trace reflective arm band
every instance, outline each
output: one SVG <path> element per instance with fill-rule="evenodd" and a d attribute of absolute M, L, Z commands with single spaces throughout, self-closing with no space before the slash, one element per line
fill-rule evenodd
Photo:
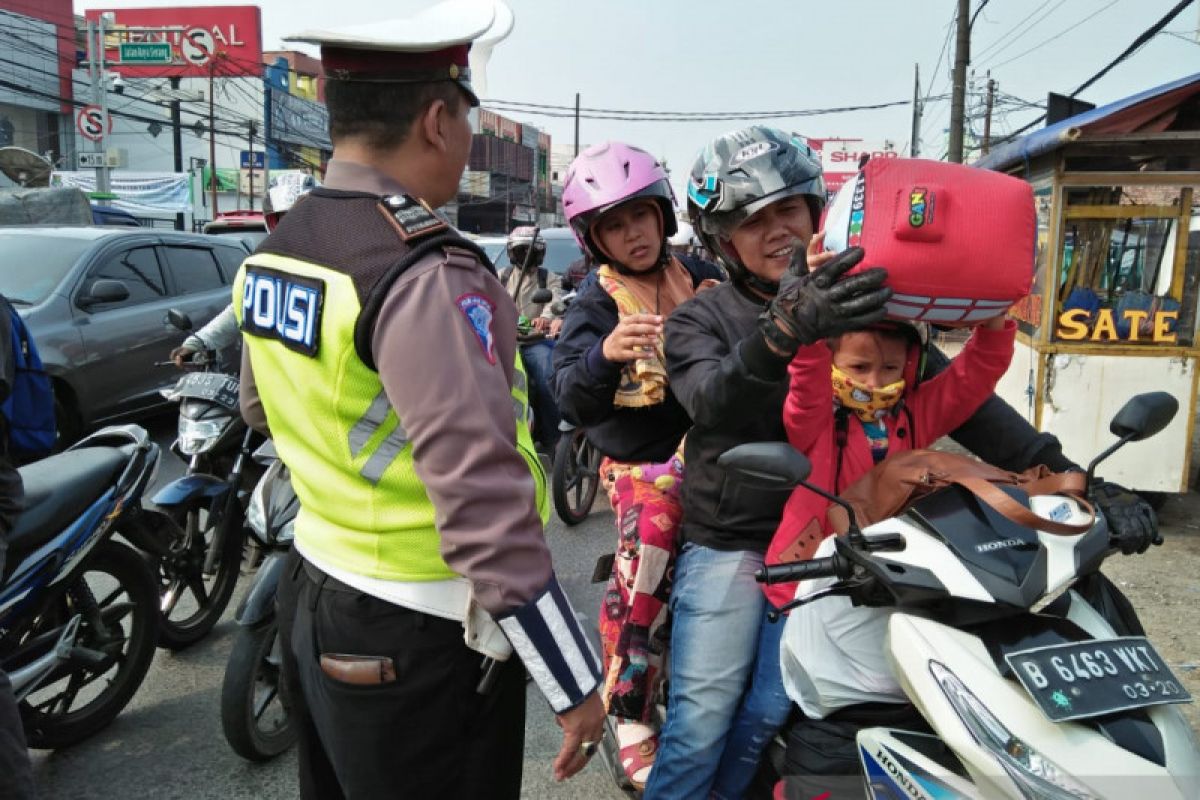
<path fill-rule="evenodd" d="M 579 625 L 569 601 L 562 590 L 554 576 L 539 596 L 525 605 L 496 619 L 539 688 L 545 696 L 556 714 L 565 712 L 576 706 L 598 687 L 600 676 L 598 660 Z"/>

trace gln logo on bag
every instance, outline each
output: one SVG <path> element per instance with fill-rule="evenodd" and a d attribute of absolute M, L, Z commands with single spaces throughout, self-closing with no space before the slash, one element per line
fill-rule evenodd
<path fill-rule="evenodd" d="M 934 202 L 933 194 L 923 187 L 914 187 L 909 196 L 909 205 L 910 211 L 909 222 L 912 228 L 919 228 L 927 224 L 933 224 Z"/>
<path fill-rule="evenodd" d="M 246 333 L 260 337 L 276 339 L 290 349 L 311 357 L 317 354 L 319 346 L 320 323 L 325 285 L 323 280 L 302 277 L 256 266 L 247 270 L 243 289 L 241 329 Z"/>

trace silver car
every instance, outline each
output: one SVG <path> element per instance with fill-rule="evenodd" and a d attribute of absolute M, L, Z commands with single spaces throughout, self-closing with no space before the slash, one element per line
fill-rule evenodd
<path fill-rule="evenodd" d="M 0 291 L 23 316 L 54 385 L 56 410 L 61 440 L 72 441 L 88 428 L 119 418 L 139 414 L 165 404 L 157 390 L 177 379 L 174 369 L 157 366 L 185 336 L 167 321 L 167 311 L 173 307 L 187 314 L 198 328 L 230 303 L 232 279 L 248 251 L 241 238 L 204 236 L 163 230 L 106 226 L 102 227 L 0 227 Z"/>

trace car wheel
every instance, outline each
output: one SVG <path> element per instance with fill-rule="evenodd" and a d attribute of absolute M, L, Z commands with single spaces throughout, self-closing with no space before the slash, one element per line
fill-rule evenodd
<path fill-rule="evenodd" d="M 82 432 L 82 423 L 78 414 L 70 400 L 61 396 L 61 391 L 56 384 L 55 389 L 54 410 L 57 429 L 57 435 L 54 452 L 60 452 L 78 440 Z"/>

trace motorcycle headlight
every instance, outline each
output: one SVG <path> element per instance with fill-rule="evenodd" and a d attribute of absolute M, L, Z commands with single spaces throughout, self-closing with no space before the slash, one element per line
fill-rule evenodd
<path fill-rule="evenodd" d="M 264 487 L 264 481 L 260 481 L 253 491 L 246 510 L 246 519 L 248 526 L 265 542 L 267 535 L 267 527 L 265 511 L 265 503 L 263 495 Z"/>
<path fill-rule="evenodd" d="M 226 422 L 210 420 L 191 420 L 181 416 L 179 419 L 178 430 L 179 448 L 186 455 L 193 455 L 203 452 L 211 447 L 224 430 Z"/>
<path fill-rule="evenodd" d="M 953 672 L 939 662 L 930 661 L 929 669 L 953 708 L 977 743 L 989 751 L 1028 800 L 1100 800 L 1092 791 L 1075 780 L 1058 765 L 1046 758 L 1010 732 L 962 682 Z"/>

